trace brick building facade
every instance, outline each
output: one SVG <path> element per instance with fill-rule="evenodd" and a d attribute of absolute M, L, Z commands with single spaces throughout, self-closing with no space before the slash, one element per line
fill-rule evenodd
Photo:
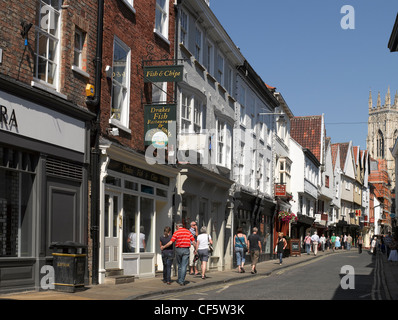
<path fill-rule="evenodd" d="M 98 146 L 101 155 L 98 159 L 98 191 L 94 196 L 98 198 L 98 208 L 93 213 L 93 217 L 99 221 L 91 226 L 99 231 L 97 243 L 93 243 L 93 249 L 97 244 L 98 256 L 98 266 L 94 266 L 92 271 L 93 279 L 98 278 L 98 283 L 115 280 L 111 275 L 137 276 L 154 276 L 157 265 L 162 263 L 157 248 L 158 238 L 166 225 L 172 226 L 173 212 L 173 194 L 176 182 L 177 170 L 169 166 L 148 164 L 145 159 L 144 124 L 144 109 L 153 104 L 163 106 L 175 102 L 174 83 L 144 81 L 144 66 L 168 66 L 176 64 L 174 58 L 175 14 L 173 1 L 146 1 L 112 0 L 105 3 L 104 10 L 102 46 L 102 59 L 100 103 L 99 139 Z"/>
<path fill-rule="evenodd" d="M 0 221 L 2 233 L 0 240 L 0 271 L 1 275 L 0 290 L 4 292 L 18 290 L 41 289 L 42 266 L 52 264 L 51 243 L 70 241 L 87 244 L 88 234 L 88 175 L 91 122 L 95 115 L 86 105 L 85 87 L 92 79 L 94 71 L 95 38 L 97 26 L 97 1 L 15 1 L 0 1 L 0 110 Z"/>

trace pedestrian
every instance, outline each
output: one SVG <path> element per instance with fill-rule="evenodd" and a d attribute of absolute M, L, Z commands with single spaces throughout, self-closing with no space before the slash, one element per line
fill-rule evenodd
<path fill-rule="evenodd" d="M 256 266 L 257 263 L 261 252 L 262 252 L 261 239 L 259 235 L 257 234 L 258 232 L 258 228 L 254 227 L 250 236 L 249 234 L 248 241 L 248 251 L 250 252 L 251 260 L 251 265 L 252 269 L 251 272 L 252 274 L 257 273 Z"/>
<path fill-rule="evenodd" d="M 311 239 L 313 246 L 313 251 L 315 256 L 317 255 L 319 240 L 319 236 L 317 235 L 317 231 L 315 231 L 311 238 Z"/>
<path fill-rule="evenodd" d="M 278 233 L 278 238 L 276 246 L 276 252 L 279 259 L 279 263 L 281 266 L 282 262 L 283 254 L 285 249 L 287 245 L 287 241 L 286 240 L 283 236 L 283 233 L 281 232 Z"/>
<path fill-rule="evenodd" d="M 307 255 L 311 254 L 310 253 L 311 243 L 311 238 L 310 233 L 307 233 L 307 235 L 304 240 L 305 248 Z"/>
<path fill-rule="evenodd" d="M 347 250 L 349 251 L 351 248 L 352 244 L 352 240 L 353 240 L 350 234 L 348 234 L 347 237 Z"/>
<path fill-rule="evenodd" d="M 248 245 L 247 244 L 247 238 L 245 234 L 243 232 L 243 228 L 239 227 L 235 236 L 234 237 L 234 246 L 235 250 L 238 269 L 239 274 L 240 273 L 244 273 L 245 271 L 243 267 L 245 263 L 245 256 L 247 249 Z"/>
<path fill-rule="evenodd" d="M 331 241 L 329 236 L 327 236 L 326 241 L 326 246 L 328 252 L 331 246 Z"/>
<path fill-rule="evenodd" d="M 207 232 L 207 228 L 203 225 L 200 230 L 200 233 L 197 238 L 196 245 L 196 251 L 198 255 L 201 262 L 201 273 L 202 279 L 206 279 L 205 273 L 209 256 L 209 244 L 213 244 L 211 237 Z"/>
<path fill-rule="evenodd" d="M 371 247 L 370 251 L 372 254 L 376 254 L 377 238 L 378 237 L 374 236 L 371 242 Z"/>
<path fill-rule="evenodd" d="M 340 248 L 341 250 L 345 249 L 344 235 L 342 234 L 341 233 L 340 240 Z"/>
<path fill-rule="evenodd" d="M 398 254 L 397 250 L 398 248 L 398 244 L 396 240 L 395 239 L 391 239 L 390 246 L 390 253 L 388 257 L 388 261 L 394 262 L 392 261 L 398 261 Z M 391 235 L 390 231 L 389 234 Z"/>
<path fill-rule="evenodd" d="M 135 230 L 135 226 L 132 227 L 133 232 L 132 232 L 128 235 L 127 242 L 130 248 L 131 252 L 135 253 L 136 251 L 137 242 L 137 238 Z M 146 244 L 144 231 L 144 227 L 142 226 L 140 227 L 139 242 L 139 252 L 145 252 L 146 250 Z"/>
<path fill-rule="evenodd" d="M 175 243 L 175 250 L 176 258 L 178 266 L 178 276 L 177 283 L 181 285 L 185 285 L 185 278 L 188 265 L 189 261 L 189 255 L 191 243 L 193 243 L 196 247 L 196 242 L 192 234 L 188 229 L 184 228 L 182 223 L 177 223 L 176 226 L 177 230 L 174 233 L 170 241 L 166 245 L 161 246 L 161 250 L 163 250 Z"/>
<path fill-rule="evenodd" d="M 361 235 L 359 236 L 358 237 L 358 241 L 357 239 L 358 247 L 358 251 L 360 255 L 362 253 L 363 239 Z"/>
<path fill-rule="evenodd" d="M 335 239 L 335 249 L 337 250 L 339 249 L 341 245 L 340 241 L 340 237 L 338 236 L 336 236 Z"/>
<path fill-rule="evenodd" d="M 197 268 L 197 259 L 195 259 L 196 254 L 195 251 L 195 247 L 192 242 L 190 248 L 189 264 L 190 270 L 189 274 L 197 276 L 199 273 L 198 269 Z M 192 234 L 195 240 L 197 239 L 198 234 L 198 230 L 197 223 L 194 221 L 193 220 L 190 224 L 190 228 L 189 230 Z"/>
<path fill-rule="evenodd" d="M 321 245 L 322 252 L 323 252 L 325 251 L 326 239 L 324 234 L 322 234 L 319 240 Z"/>
<path fill-rule="evenodd" d="M 391 244 L 392 246 L 393 239 L 391 235 L 391 232 L 388 232 L 387 236 L 385 238 L 385 242 L 384 240 L 386 247 L 387 253 L 387 257 L 389 257 L 391 249 Z"/>
<path fill-rule="evenodd" d="M 344 248 L 345 249 L 347 249 L 347 238 L 348 238 L 346 234 L 344 232 L 344 235 L 342 237 Z"/>
<path fill-rule="evenodd" d="M 174 252 L 173 248 L 168 247 L 162 251 L 163 273 L 163 282 L 168 284 L 169 286 L 171 283 L 171 269 L 173 261 Z M 160 247 L 161 247 L 166 244 L 170 241 L 172 237 L 171 234 L 171 228 L 167 225 L 164 229 L 164 233 L 160 238 Z"/>
<path fill-rule="evenodd" d="M 332 250 L 334 253 L 335 247 L 335 245 L 336 237 L 334 232 L 331 237 L 331 244 Z"/>

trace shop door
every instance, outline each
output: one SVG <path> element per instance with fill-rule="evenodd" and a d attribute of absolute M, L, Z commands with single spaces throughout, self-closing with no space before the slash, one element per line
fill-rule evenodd
<path fill-rule="evenodd" d="M 121 195 L 112 193 L 106 193 L 105 198 L 104 223 L 105 245 L 105 251 L 104 255 L 105 261 L 105 269 L 116 269 L 120 268 L 121 255 L 120 240 L 120 228 L 122 227 L 121 212 L 121 207 L 120 203 L 121 199 Z"/>

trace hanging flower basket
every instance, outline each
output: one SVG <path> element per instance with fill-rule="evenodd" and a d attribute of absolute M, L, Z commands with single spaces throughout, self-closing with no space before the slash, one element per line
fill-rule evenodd
<path fill-rule="evenodd" d="M 282 211 L 281 210 L 278 214 L 278 218 L 283 221 L 286 222 L 292 222 L 297 221 L 297 219 L 296 215 L 290 212 Z"/>

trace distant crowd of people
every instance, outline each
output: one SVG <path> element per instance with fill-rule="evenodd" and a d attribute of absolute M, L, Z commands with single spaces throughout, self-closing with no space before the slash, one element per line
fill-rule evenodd
<path fill-rule="evenodd" d="M 182 223 L 177 223 L 175 232 L 171 235 L 171 227 L 164 227 L 164 233 L 160 238 L 159 246 L 162 251 L 163 269 L 163 282 L 171 285 L 171 272 L 174 256 L 175 255 L 178 268 L 177 284 L 184 285 L 187 271 L 189 264 L 189 274 L 206 279 L 206 270 L 210 255 L 213 250 L 213 241 L 205 226 L 201 227 L 199 233 L 197 223 L 192 221 L 189 229 L 185 228 Z M 238 228 L 236 233 L 233 237 L 233 244 L 237 265 L 237 270 L 240 274 L 245 272 L 244 266 L 246 254 L 250 254 L 251 260 L 251 274 L 258 273 L 256 268 L 260 255 L 263 250 L 260 236 L 258 234 L 258 229 L 254 227 L 251 234 L 247 237 L 242 228 Z M 311 235 L 309 232 L 304 239 L 303 244 L 305 253 L 317 255 L 318 250 L 351 250 L 354 242 L 352 236 L 348 234 L 337 235 L 333 232 L 331 237 L 323 235 L 319 236 L 316 231 Z M 370 253 L 375 254 L 378 250 L 387 255 L 388 261 L 398 261 L 398 240 L 392 236 L 390 231 L 386 236 L 373 236 L 370 245 Z M 288 245 L 287 241 L 282 232 L 279 232 L 274 251 L 279 260 L 279 264 L 282 264 L 284 253 Z M 360 234 L 356 239 L 356 246 L 361 255 L 364 242 Z M 200 273 L 198 270 L 197 261 L 201 262 Z"/>

